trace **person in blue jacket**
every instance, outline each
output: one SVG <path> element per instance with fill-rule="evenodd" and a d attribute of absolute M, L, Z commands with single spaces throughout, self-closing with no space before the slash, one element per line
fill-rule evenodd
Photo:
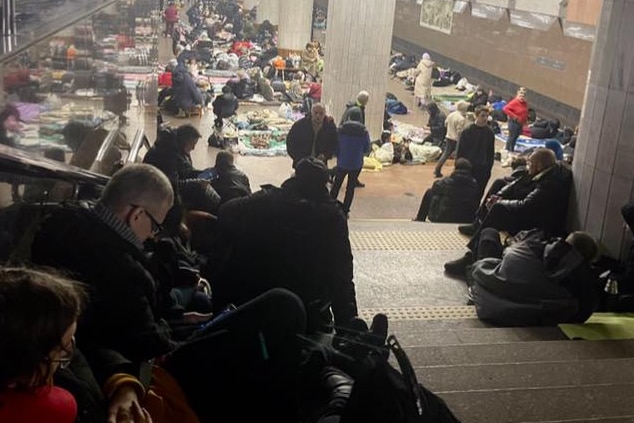
<path fill-rule="evenodd" d="M 337 151 L 337 164 L 336 173 L 333 185 L 330 192 L 332 198 L 337 199 L 341 187 L 344 179 L 347 175 L 347 184 L 343 204 L 343 208 L 346 214 L 348 214 L 353 200 L 355 187 L 358 182 L 358 178 L 363 166 L 364 155 L 370 151 L 370 139 L 369 134 L 365 126 L 362 122 L 363 118 L 361 111 L 357 109 L 353 109 L 348 112 L 347 120 L 338 128 L 339 140 Z"/>

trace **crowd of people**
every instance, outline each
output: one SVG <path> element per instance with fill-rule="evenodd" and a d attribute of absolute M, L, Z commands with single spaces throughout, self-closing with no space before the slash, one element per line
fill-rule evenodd
<path fill-rule="evenodd" d="M 231 152 L 219 151 L 213 168 L 195 169 L 190 155 L 203 135 L 191 124 L 162 129 L 142 164 L 129 164 L 116 172 L 95 201 L 60 205 L 37 226 L 30 250 L 30 266 L 0 268 L 0 421 L 23 422 L 209 422 L 228 416 L 237 421 L 256 421 L 337 423 L 344 414 L 360 366 L 340 357 L 359 349 L 344 350 L 346 337 L 359 336 L 371 349 L 384 347 L 387 328 L 379 317 L 369 329 L 358 313 L 348 221 L 364 160 L 372 147 L 364 112 L 371 93 L 362 91 L 348 103 L 339 121 L 328 115 L 316 87 L 314 100 L 304 117 L 293 124 L 286 140 L 294 174 L 278 187 L 267 185 L 252 193 L 248 176 L 235 166 Z M 495 158 L 495 137 L 487 95 L 482 88 L 446 116 L 431 99 L 431 59 L 427 54 L 416 69 L 415 102 L 428 110 L 430 140 L 445 147 L 435 170 L 436 181 L 424 195 L 415 220 L 461 223 L 457 230 L 470 237 L 465 255 L 444 265 L 445 272 L 467 279 L 470 297 L 480 318 L 501 326 L 535 326 L 584 321 L 597 309 L 601 288 L 594 262 L 600 254 L 596 240 L 586 232 L 565 232 L 572 172 L 555 145 L 536 149 L 526 156 L 510 156 L 511 175 L 489 182 Z M 271 48 L 273 39 L 249 26 L 253 17 L 231 1 L 199 1 L 186 12 L 193 26 L 228 27 L 246 41 L 254 37 Z M 195 81 L 195 61 L 177 42 L 170 97 L 177 115 L 211 100 Z M 508 152 L 513 152 L 519 129 L 528 119 L 525 89 L 503 109 L 509 120 Z M 237 110 L 236 85 L 227 84 L 212 103 L 218 127 Z M 310 44 L 300 59 L 305 72 L 319 74 L 319 48 Z M 0 143 L 9 144 L 8 135 L 20 116 L 10 109 L 0 115 Z M 632 258 L 619 276 L 623 292 L 634 297 L 634 263 Z M 164 13 L 167 36 L 179 32 L 178 8 L 169 3 Z M 634 227 L 634 205 L 623 207 L 624 222 Z M 450 155 L 455 155 L 454 171 L 445 178 L 441 171 Z M 332 343 L 317 342 L 325 335 L 336 338 Z M 337 201 L 345 179 L 344 201 Z M 336 166 L 329 168 L 328 162 L 336 157 Z"/>
<path fill-rule="evenodd" d="M 183 5 L 187 22 L 180 18 L 179 9 L 174 3 L 169 3 L 164 12 L 165 35 L 172 37 L 173 49 L 176 58 L 165 66 L 165 70 L 158 79 L 162 90 L 158 103 L 162 108 L 177 117 L 186 117 L 209 105 L 215 97 L 225 97 L 230 94 L 237 100 L 245 100 L 265 102 L 286 102 L 307 108 L 303 103 L 319 102 L 321 98 L 321 87 L 320 76 L 323 71 L 323 49 L 319 42 L 309 42 L 299 56 L 282 57 L 278 54 L 276 30 L 268 21 L 255 25 L 256 8 L 248 11 L 236 2 L 220 0 L 198 0 L 192 4 Z M 217 117 L 216 126 L 224 119 L 234 115 L 236 108 L 229 112 L 214 105 L 214 113 Z M 210 76 L 227 80 L 215 85 L 222 85 L 222 91 L 211 83 Z"/>

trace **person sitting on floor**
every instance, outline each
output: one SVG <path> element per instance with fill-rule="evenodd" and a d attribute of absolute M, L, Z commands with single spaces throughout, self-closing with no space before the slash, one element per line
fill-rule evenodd
<path fill-rule="evenodd" d="M 549 238 L 539 229 L 520 232 L 513 239 L 510 246 L 503 249 L 498 231 L 488 227 L 482 232 L 476 252 L 478 258 L 469 273 L 470 295 L 479 318 L 500 326 L 552 326 L 562 323 L 582 323 L 588 319 L 597 306 L 600 289 L 597 276 L 588 265 L 597 257 L 598 248 L 595 240 L 586 232 L 574 232 L 565 238 Z"/>
<path fill-rule="evenodd" d="M 190 124 L 184 124 L 173 130 L 165 130 L 160 132 L 156 142 L 144 157 L 144 162 L 160 169 L 171 181 L 175 191 L 182 201 L 184 208 L 188 210 L 204 211 L 212 214 L 216 213 L 221 199 L 210 184 L 209 178 L 204 178 L 205 171 L 194 168 L 191 157 L 191 153 L 195 148 L 201 136 L 197 129 Z"/>
<path fill-rule="evenodd" d="M 483 199 L 475 214 L 475 219 L 470 223 L 466 225 L 460 225 L 457 230 L 464 235 L 473 236 L 488 213 L 488 209 L 487 205 L 492 196 L 497 196 L 506 199 L 517 199 L 524 198 L 532 188 L 533 183 L 532 178 L 535 175 L 530 175 L 527 166 L 527 161 L 525 157 L 517 157 L 512 159 L 511 166 L 512 171 L 511 174 L 497 179 L 492 182 L 489 189 Z M 509 189 L 504 188 L 517 181 L 521 181 L 515 184 Z"/>
<path fill-rule="evenodd" d="M 467 266 L 473 263 L 474 257 L 473 250 L 477 247 L 481 231 L 489 227 L 502 231 L 508 232 L 513 235 L 521 231 L 535 228 L 543 230 L 547 236 L 556 236 L 561 234 L 564 230 L 568 207 L 570 189 L 572 181 L 572 172 L 566 165 L 557 162 L 555 155 L 551 150 L 542 148 L 532 153 L 529 160 L 529 173 L 531 177 L 530 184 L 522 187 L 521 192 L 523 196 L 518 195 L 511 199 L 505 198 L 504 194 L 491 196 L 487 205 L 488 213 L 467 246 L 469 250 L 462 258 L 445 263 L 445 271 L 452 274 L 464 276 Z M 508 185 L 503 191 L 512 190 L 525 182 L 521 179 Z"/>
<path fill-rule="evenodd" d="M 471 165 L 469 161 L 465 159 L 458 159 L 455 163 L 455 171 L 449 176 L 434 182 L 431 187 L 425 193 L 423 197 L 416 218 L 412 220 L 424 222 L 429 216 L 429 220 L 433 222 L 440 222 L 461 223 L 471 221 L 478 204 L 478 185 L 471 173 Z"/>
<path fill-rule="evenodd" d="M 220 196 L 221 200 L 221 204 L 226 202 L 234 198 L 246 196 L 251 194 L 250 182 L 246 174 L 239 170 L 234 164 L 234 158 L 233 154 L 227 151 L 219 151 L 216 157 L 215 166 L 215 176 L 211 183 L 212 186 Z"/>
<path fill-rule="evenodd" d="M 218 96 L 212 103 L 213 111 L 216 117 L 214 121 L 214 126 L 217 128 L 222 128 L 223 124 L 223 120 L 232 117 L 238 109 L 239 105 L 238 98 L 234 95 L 230 86 L 226 85 L 222 89 L 222 95 Z"/>

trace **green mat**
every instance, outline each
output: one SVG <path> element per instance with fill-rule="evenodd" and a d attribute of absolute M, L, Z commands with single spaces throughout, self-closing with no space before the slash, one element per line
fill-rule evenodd
<path fill-rule="evenodd" d="M 467 100 L 467 96 L 463 94 L 439 94 L 433 96 L 434 101 L 438 102 L 447 101 L 453 103 L 454 103 L 461 100 Z"/>
<path fill-rule="evenodd" d="M 560 324 L 559 327 L 569 339 L 599 340 L 609 340 L 634 339 L 634 313 L 595 313 L 583 324 Z"/>

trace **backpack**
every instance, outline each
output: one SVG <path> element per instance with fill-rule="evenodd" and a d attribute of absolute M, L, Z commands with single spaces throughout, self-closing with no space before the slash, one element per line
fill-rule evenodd
<path fill-rule="evenodd" d="M 388 354 L 372 351 L 358 362 L 360 369 L 355 376 L 355 381 L 346 406 L 342 414 L 340 423 L 460 423 L 443 400 L 418 383 L 415 373 L 407 356 L 394 336 L 390 335 L 385 342 Z M 389 351 L 395 356 L 400 368 L 400 372 L 393 367 L 388 361 Z"/>

